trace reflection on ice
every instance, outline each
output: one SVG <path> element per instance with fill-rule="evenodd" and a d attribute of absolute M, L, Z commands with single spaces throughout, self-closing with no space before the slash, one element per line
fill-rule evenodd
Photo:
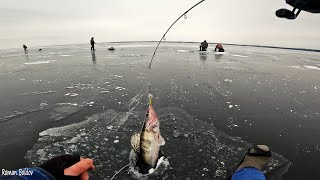
<path fill-rule="evenodd" d="M 58 105 L 65 105 L 78 106 L 78 104 L 76 103 L 58 103 Z"/>
<path fill-rule="evenodd" d="M 76 93 L 66 93 L 65 96 L 69 96 L 74 97 L 80 95 Z"/>
<path fill-rule="evenodd" d="M 234 54 L 230 54 L 231 56 L 238 57 L 247 58 L 249 56 L 240 55 Z"/>
<path fill-rule="evenodd" d="M 46 61 L 38 61 L 26 63 L 23 64 L 28 65 L 34 65 L 43 64 L 47 64 L 52 63 L 58 61 L 56 60 L 48 60 Z"/>
<path fill-rule="evenodd" d="M 181 53 L 189 52 L 193 52 L 193 50 L 176 50 L 176 52 L 183 52 Z"/>
<path fill-rule="evenodd" d="M 114 89 L 122 91 L 122 90 L 126 89 L 123 87 L 117 87 Z"/>
<path fill-rule="evenodd" d="M 303 70 L 320 70 L 320 68 L 316 66 L 306 65 L 302 65 L 304 66 L 289 66 L 289 67 Z"/>
<path fill-rule="evenodd" d="M 119 56 L 121 57 L 137 57 L 146 56 L 143 54 L 126 54 L 124 55 Z"/>
<path fill-rule="evenodd" d="M 315 66 L 304 65 L 303 67 L 308 69 L 319 70 L 320 70 L 320 68 Z"/>
<path fill-rule="evenodd" d="M 39 95 L 53 93 L 57 92 L 55 91 L 50 91 L 40 92 L 37 91 L 33 92 L 29 92 L 21 94 L 20 93 L 21 96 L 32 95 Z"/>
<path fill-rule="evenodd" d="M 47 106 L 41 103 L 39 108 L 31 109 L 20 112 L 21 111 L 15 111 L 6 116 L 2 117 L 0 117 L 0 123 L 8 121 L 17 117 L 20 116 L 35 112 L 42 110 Z"/>

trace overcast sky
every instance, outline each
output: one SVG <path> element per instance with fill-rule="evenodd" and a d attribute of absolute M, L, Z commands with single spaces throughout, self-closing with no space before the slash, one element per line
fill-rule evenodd
<path fill-rule="evenodd" d="M 158 40 L 174 20 L 200 0 L 96 0 L 92 1 L 82 0 L 0 0 L 0 48 L 21 48 L 23 43 L 30 47 L 37 46 L 80 43 L 89 43 L 90 37 L 94 36 L 97 43 L 113 41 Z M 201 41 L 205 39 L 210 42 L 268 45 L 291 47 L 320 48 L 320 14 L 311 14 L 303 11 L 296 20 L 292 21 L 276 18 L 275 12 L 278 8 L 289 7 L 284 0 L 207 0 L 188 13 L 188 18 L 180 20 L 166 36 L 167 41 Z"/>

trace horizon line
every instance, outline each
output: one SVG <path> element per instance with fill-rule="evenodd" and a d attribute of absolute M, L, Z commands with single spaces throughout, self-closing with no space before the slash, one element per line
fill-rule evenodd
<path fill-rule="evenodd" d="M 279 49 L 292 50 L 301 51 L 320 52 L 320 49 L 308 48 L 304 48 L 286 47 L 278 46 L 264 45 L 246 44 L 228 43 L 222 43 L 220 44 L 227 45 L 237 46 L 248 47 L 258 47 L 262 48 Z M 160 41 L 148 40 L 150 41 L 145 40 L 143 41 L 114 41 L 97 43 L 95 44 L 113 43 L 126 43 L 143 42 L 149 42 L 156 43 Z M 79 45 L 83 45 L 88 43 L 77 43 L 75 44 L 60 44 L 54 45 L 38 46 L 30 47 L 33 48 L 45 47 L 58 46 Z M 199 43 L 201 42 L 187 41 L 161 41 L 164 43 Z M 1 50 L 20 49 L 18 48 L 6 48 L 4 49 L 0 49 Z M 215 44 L 218 42 L 208 42 L 208 44 Z"/>

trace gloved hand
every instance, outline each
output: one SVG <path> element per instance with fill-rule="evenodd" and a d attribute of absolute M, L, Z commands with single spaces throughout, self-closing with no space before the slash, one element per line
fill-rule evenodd
<path fill-rule="evenodd" d="M 88 170 L 94 170 L 95 166 L 93 165 L 93 161 L 92 159 L 88 159 L 80 158 L 80 156 L 76 155 L 63 155 L 51 159 L 47 161 L 41 165 L 39 167 L 45 170 L 55 177 L 58 180 L 87 180 L 89 179 Z"/>

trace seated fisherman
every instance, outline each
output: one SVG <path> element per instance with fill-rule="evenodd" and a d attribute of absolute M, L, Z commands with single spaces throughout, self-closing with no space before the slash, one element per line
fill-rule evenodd
<path fill-rule="evenodd" d="M 205 39 L 204 42 L 201 43 L 200 47 L 200 51 L 206 51 L 206 49 L 208 48 L 208 44 Z"/>
<path fill-rule="evenodd" d="M 214 51 L 218 50 L 218 52 L 224 52 L 223 46 L 222 46 L 219 42 L 216 46 Z"/>

